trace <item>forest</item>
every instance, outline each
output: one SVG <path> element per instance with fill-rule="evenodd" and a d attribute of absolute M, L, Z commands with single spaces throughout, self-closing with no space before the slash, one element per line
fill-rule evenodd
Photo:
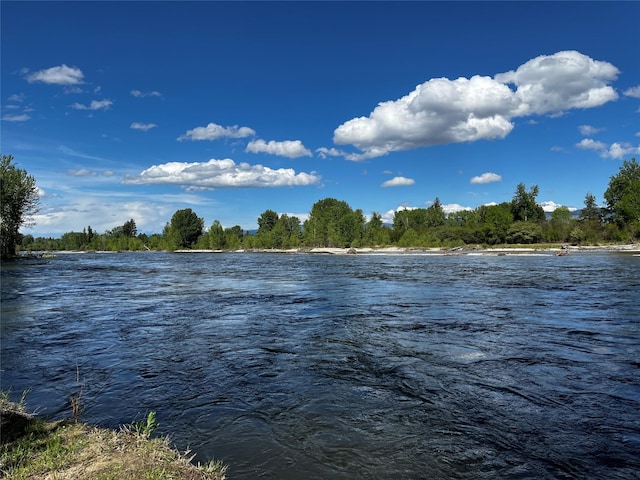
<path fill-rule="evenodd" d="M 407 248 L 452 247 L 468 245 L 539 244 L 543 243 L 585 245 L 632 242 L 640 239 L 640 166 L 635 158 L 625 161 L 616 175 L 612 176 L 604 196 L 605 206 L 599 206 L 596 196 L 587 192 L 582 209 L 573 212 L 562 206 L 548 215 L 537 202 L 539 188 L 536 184 L 528 188 L 522 183 L 518 184 L 510 202 L 480 206 L 475 209 L 446 214 L 438 197 L 428 208 L 406 208 L 395 212 L 392 224 L 384 224 L 380 213 L 374 212 L 367 218 L 361 209 L 353 209 L 347 202 L 332 198 L 325 198 L 314 203 L 306 220 L 269 210 L 264 211 L 257 219 L 258 229 L 251 232 L 245 231 L 238 225 L 225 228 L 217 219 L 206 229 L 204 220 L 189 208 L 176 211 L 161 233 L 149 235 L 137 232 L 135 220 L 130 219 L 114 229 L 98 234 L 89 225 L 81 232 L 67 232 L 59 238 L 46 238 L 21 235 L 19 246 L 21 251 L 48 251 L 71 250 L 116 251 L 196 249 L 217 250 L 288 249 L 323 247 L 349 248 L 394 246 Z"/>

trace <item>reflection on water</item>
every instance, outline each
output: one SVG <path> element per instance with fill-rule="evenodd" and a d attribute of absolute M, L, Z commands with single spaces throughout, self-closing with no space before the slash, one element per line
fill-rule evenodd
<path fill-rule="evenodd" d="M 376 255 L 334 256 L 255 254 L 183 254 L 141 253 L 109 255 L 62 255 L 54 259 L 8 264 L 2 266 L 2 388 L 31 389 L 27 406 L 53 418 L 69 416 L 68 397 L 83 389 L 84 421 L 115 427 L 156 409 L 162 434 L 169 434 L 179 448 L 190 446 L 202 462 L 214 457 L 230 464 L 230 478 L 310 479 L 315 478 L 638 478 L 640 463 L 640 257 L 610 254 L 487 257 Z"/>

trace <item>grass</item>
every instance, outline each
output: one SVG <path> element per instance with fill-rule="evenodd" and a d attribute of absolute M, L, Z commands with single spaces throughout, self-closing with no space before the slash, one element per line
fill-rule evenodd
<path fill-rule="evenodd" d="M 194 465 L 188 451 L 181 453 L 171 448 L 167 438 L 150 438 L 158 425 L 154 412 L 150 412 L 145 420 L 124 426 L 118 431 L 94 427 L 74 421 L 48 422 L 26 413 L 24 407 L 25 392 L 18 402 L 10 402 L 10 392 L 0 392 L 0 477 L 11 480 L 28 479 L 50 479 L 55 480 L 90 479 L 103 480 L 129 478 L 152 480 L 182 479 L 187 480 L 224 480 L 227 466 L 218 461 L 212 461 L 204 465 Z"/>

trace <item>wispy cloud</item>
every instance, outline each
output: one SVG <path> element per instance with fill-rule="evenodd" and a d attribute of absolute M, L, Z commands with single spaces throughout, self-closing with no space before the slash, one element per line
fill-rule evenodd
<path fill-rule="evenodd" d="M 410 186 L 415 184 L 415 180 L 413 179 L 401 176 L 398 176 L 393 178 L 382 183 L 381 187 L 385 188 L 392 187 L 406 186 Z"/>
<path fill-rule="evenodd" d="M 273 169 L 260 165 L 252 165 L 245 163 L 236 164 L 232 159 L 212 159 L 207 162 L 196 162 L 192 163 L 172 162 L 153 166 L 143 171 L 138 175 L 131 175 L 126 177 L 122 183 L 139 185 L 148 184 L 171 184 L 193 189 L 239 188 L 252 187 L 256 188 L 271 187 L 304 186 L 319 183 L 321 177 L 314 173 L 297 173 L 292 169 Z"/>
<path fill-rule="evenodd" d="M 490 172 L 486 172 L 478 176 L 475 176 L 470 179 L 470 184 L 484 184 L 496 182 L 502 182 L 502 176 L 495 173 Z"/>
<path fill-rule="evenodd" d="M 603 128 L 599 128 L 588 125 L 581 125 L 577 128 L 581 134 L 582 135 L 587 136 L 594 135 L 600 132 L 606 130 Z"/>
<path fill-rule="evenodd" d="M 31 117 L 28 114 L 24 113 L 22 114 L 6 114 L 2 116 L 2 120 L 12 122 L 24 122 L 30 120 Z"/>
<path fill-rule="evenodd" d="M 640 98 L 640 85 L 626 89 L 623 93 L 625 96 L 629 96 L 635 98 Z"/>
<path fill-rule="evenodd" d="M 514 127 L 512 118 L 535 115 L 557 115 L 569 109 L 598 107 L 617 98 L 617 93 L 608 83 L 616 79 L 619 72 L 617 68 L 608 62 L 594 60 L 576 51 L 563 51 L 555 54 L 536 57 L 514 70 L 491 77 L 475 75 L 469 79 L 461 77 L 455 80 L 444 78 L 432 79 L 418 86 L 411 92 L 398 100 L 382 102 L 366 117 L 354 118 L 337 127 L 334 132 L 334 143 L 340 145 L 352 145 L 361 150 L 360 158 L 353 156 L 354 161 L 385 155 L 390 152 L 440 144 L 468 142 L 486 139 L 498 139 L 506 137 Z"/>
<path fill-rule="evenodd" d="M 69 67 L 64 64 L 62 65 L 53 67 L 28 74 L 26 78 L 29 83 L 42 83 L 60 85 L 77 85 L 83 83 L 84 74 L 78 67 Z"/>
<path fill-rule="evenodd" d="M 131 95 L 137 98 L 152 97 L 162 97 L 161 93 L 157 91 L 145 92 L 138 90 L 131 90 Z"/>
<path fill-rule="evenodd" d="M 133 122 L 130 126 L 131 129 L 146 131 L 157 127 L 157 124 L 153 123 L 147 123 Z"/>
<path fill-rule="evenodd" d="M 249 142 L 246 148 L 246 152 L 257 153 L 264 153 L 291 158 L 297 158 L 305 156 L 311 157 L 313 153 L 304 146 L 300 140 L 274 141 L 272 140 L 268 142 L 262 139 L 258 139 Z"/>
<path fill-rule="evenodd" d="M 71 108 L 78 110 L 89 110 L 93 111 L 100 110 L 108 110 L 113 104 L 112 100 L 106 99 L 101 100 L 94 100 L 88 105 L 77 103 L 71 104 Z"/>
<path fill-rule="evenodd" d="M 238 127 L 237 125 L 233 126 L 224 127 L 214 123 L 210 123 L 204 127 L 197 127 L 188 131 L 176 139 L 179 141 L 190 140 L 194 141 L 207 140 L 216 140 L 220 138 L 241 138 L 253 136 L 257 133 L 254 130 L 248 127 Z"/>

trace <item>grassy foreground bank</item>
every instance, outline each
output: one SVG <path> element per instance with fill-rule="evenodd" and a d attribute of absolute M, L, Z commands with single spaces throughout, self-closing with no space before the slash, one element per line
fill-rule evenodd
<path fill-rule="evenodd" d="M 7 393 L 0 395 L 0 477 L 11 479 L 53 479 L 60 480 L 83 479 L 102 480 L 125 479 L 166 480 L 172 479 L 197 480 L 225 480 L 226 466 L 218 462 L 210 462 L 205 465 L 193 465 L 188 452 L 181 453 L 171 448 L 167 438 L 151 438 L 156 417 L 149 416 L 146 421 L 124 426 L 118 431 L 95 427 L 69 420 L 49 422 L 26 413 L 22 404 L 9 401 Z"/>

